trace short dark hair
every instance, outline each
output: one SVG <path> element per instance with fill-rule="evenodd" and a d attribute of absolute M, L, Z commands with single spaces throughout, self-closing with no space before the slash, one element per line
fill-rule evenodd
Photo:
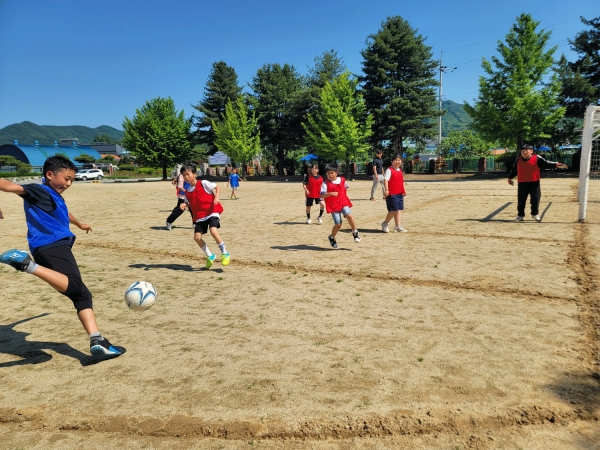
<path fill-rule="evenodd" d="M 45 176 L 48 171 L 54 173 L 58 172 L 62 170 L 71 170 L 75 172 L 78 170 L 75 165 L 71 160 L 64 156 L 59 155 L 55 155 L 50 157 L 44 162 L 43 169 L 43 176 Z"/>
<path fill-rule="evenodd" d="M 529 149 L 533 150 L 533 146 L 529 144 L 524 144 L 521 146 L 521 150 L 525 149 Z"/>
<path fill-rule="evenodd" d="M 394 155 L 391 159 L 391 161 L 392 161 L 396 159 L 402 159 L 402 156 L 399 154 Z"/>
<path fill-rule="evenodd" d="M 331 163 L 326 165 L 326 171 L 332 171 L 339 172 L 339 168 L 337 164 L 335 163 Z"/>
<path fill-rule="evenodd" d="M 384 152 L 381 150 L 376 150 L 375 154 L 381 154 Z"/>
<path fill-rule="evenodd" d="M 180 174 L 183 174 L 188 171 L 195 174 L 197 171 L 196 165 L 192 162 L 185 162 L 180 169 Z"/>

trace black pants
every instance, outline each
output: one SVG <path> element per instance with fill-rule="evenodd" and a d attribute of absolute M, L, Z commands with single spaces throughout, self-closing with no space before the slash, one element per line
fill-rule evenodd
<path fill-rule="evenodd" d="M 82 280 L 81 275 L 76 262 L 69 245 L 60 245 L 62 246 L 51 247 L 36 253 L 34 257 L 36 263 L 42 266 L 53 270 L 67 276 L 69 280 L 67 290 L 63 294 L 71 299 L 78 313 L 85 309 L 92 308 L 92 295 Z"/>
<path fill-rule="evenodd" d="M 176 207 L 173 209 L 171 213 L 166 220 L 167 222 L 172 224 L 173 222 L 183 214 L 184 210 L 181 209 L 180 206 L 182 203 L 186 203 L 184 199 L 178 198 L 178 202 Z M 190 211 L 190 216 L 191 214 L 191 209 Z"/>
<path fill-rule="evenodd" d="M 523 217 L 525 216 L 525 207 L 528 195 L 530 196 L 531 215 L 534 216 L 539 214 L 539 205 L 541 197 L 540 181 L 536 181 L 534 182 L 518 182 L 518 203 L 517 207 L 518 211 L 518 216 Z"/>

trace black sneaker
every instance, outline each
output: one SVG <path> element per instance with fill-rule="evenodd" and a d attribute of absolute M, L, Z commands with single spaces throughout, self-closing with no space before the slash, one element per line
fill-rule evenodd
<path fill-rule="evenodd" d="M 352 233 L 353 235 L 354 241 L 358 243 L 362 240 L 361 239 L 358 231 Z"/>
<path fill-rule="evenodd" d="M 17 270 L 22 272 L 26 270 L 32 260 L 26 251 L 16 249 L 12 249 L 5 252 L 0 255 L 0 262 L 11 266 Z"/>
<path fill-rule="evenodd" d="M 109 356 L 113 356 L 115 357 L 121 355 L 121 351 L 116 348 L 112 346 L 108 339 L 100 337 L 95 337 L 90 339 L 90 352 L 92 355 Z"/>
<path fill-rule="evenodd" d="M 335 238 L 330 235 L 329 235 L 328 239 L 329 239 L 330 244 L 332 248 L 337 248 L 337 244 Z"/>

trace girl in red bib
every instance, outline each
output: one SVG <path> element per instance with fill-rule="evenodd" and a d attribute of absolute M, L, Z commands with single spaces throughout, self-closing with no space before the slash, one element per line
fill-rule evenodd
<path fill-rule="evenodd" d="M 360 242 L 360 236 L 350 209 L 352 205 L 346 193 L 348 186 L 344 177 L 338 177 L 339 170 L 337 164 L 328 164 L 326 167 L 326 174 L 327 178 L 321 188 L 321 197 L 324 199 L 327 212 L 331 214 L 334 221 L 334 225 L 329 238 L 330 246 L 337 249 L 337 243 L 335 237 L 342 225 L 342 215 L 346 218 L 352 229 L 353 238 L 356 243 Z"/>
<path fill-rule="evenodd" d="M 516 219 L 517 222 L 523 221 L 525 214 L 525 207 L 528 195 L 530 196 L 531 214 L 535 221 L 540 222 L 541 218 L 539 214 L 539 205 L 541 197 L 540 180 L 540 169 L 553 168 L 567 168 L 568 166 L 562 163 L 548 161 L 537 155 L 533 155 L 533 147 L 530 145 L 523 145 L 521 149 L 521 154 L 514 163 L 507 181 L 510 185 L 514 185 L 513 179 L 516 175 L 518 179 L 518 201 L 517 205 L 518 215 Z"/>
<path fill-rule="evenodd" d="M 386 169 L 384 176 L 384 193 L 386 200 L 386 204 L 388 212 L 386 218 L 382 224 L 382 231 L 386 233 L 390 232 L 388 224 L 393 218 L 395 223 L 394 232 L 408 232 L 401 224 L 401 213 L 404 208 L 404 203 L 403 199 L 406 194 L 405 186 L 402 169 L 401 170 L 402 160 L 400 155 L 395 155 L 391 162 L 392 166 Z"/>

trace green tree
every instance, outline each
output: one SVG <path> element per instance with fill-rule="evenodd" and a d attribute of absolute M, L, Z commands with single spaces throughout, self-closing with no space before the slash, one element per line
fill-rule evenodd
<path fill-rule="evenodd" d="M 543 30 L 537 31 L 538 22 L 534 21 L 529 14 L 521 14 L 506 37 L 506 44 L 499 41 L 497 49 L 500 57 L 492 56 L 492 64 L 484 58 L 482 66 L 487 76 L 479 78 L 479 96 L 473 106 L 465 103 L 465 110 L 473 119 L 472 128 L 488 141 L 498 141 L 502 145 L 519 149 L 524 142 L 539 137 L 548 137 L 547 131 L 564 115 L 564 108 L 559 106 L 560 83 L 556 74 L 550 75 L 550 71 L 553 65 L 553 57 L 556 47 L 545 50 L 551 33 Z"/>
<path fill-rule="evenodd" d="M 0 155 L 0 167 L 7 166 L 16 166 L 16 172 L 21 173 L 27 173 L 32 172 L 32 168 L 30 164 L 24 163 L 12 156 L 4 155 Z"/>
<path fill-rule="evenodd" d="M 561 95 L 562 103 L 566 108 L 566 116 L 582 118 L 586 107 L 590 104 L 598 104 L 600 100 L 600 17 L 588 21 L 582 17 L 582 22 L 592 28 L 578 33 L 573 41 L 569 40 L 572 49 L 579 54 L 579 58 L 573 63 L 568 62 L 564 54 L 560 59 L 557 70 L 562 86 Z"/>
<path fill-rule="evenodd" d="M 282 65 L 276 64 L 264 64 L 254 77 L 250 86 L 254 92 L 252 104 L 257 114 L 257 118 L 260 130 L 261 144 L 270 148 L 278 162 L 279 172 L 282 175 L 287 154 L 301 146 L 304 133 L 301 125 L 302 121 L 302 114 L 298 107 L 298 99 L 302 91 L 302 80 L 294 66 L 286 64 Z"/>
<path fill-rule="evenodd" d="M 436 123 L 432 118 L 438 117 L 439 113 L 436 106 L 436 87 L 438 83 L 435 79 L 437 64 L 432 58 L 431 47 L 425 45 L 425 38 L 415 31 L 407 21 L 398 16 L 388 17 L 377 34 L 371 35 L 367 38 L 367 48 L 360 52 L 363 58 L 362 67 L 364 75 L 359 77 L 363 87 L 363 93 L 367 108 L 374 118 L 372 142 L 376 148 L 391 147 L 394 153 L 403 153 L 403 141 L 407 138 L 421 141 L 434 135 Z"/>
<path fill-rule="evenodd" d="M 326 82 L 321 92 L 319 109 L 315 113 L 308 116 L 308 124 L 302 124 L 306 132 L 307 140 L 313 148 L 313 152 L 324 159 L 332 161 L 344 160 L 346 164 L 346 176 L 349 176 L 349 169 L 351 160 L 356 160 L 367 152 L 370 146 L 368 140 L 372 133 L 371 128 L 373 121 L 372 116 L 366 114 L 366 107 L 361 95 L 357 90 L 358 80 L 351 79 L 350 73 L 346 71 L 334 79 L 332 83 Z"/>
<path fill-rule="evenodd" d="M 441 156 L 446 159 L 456 158 L 459 162 L 458 171 L 462 171 L 466 163 L 473 158 L 487 156 L 491 155 L 490 144 L 472 131 L 466 130 L 461 131 L 452 131 L 444 139 L 438 147 L 438 151 Z"/>
<path fill-rule="evenodd" d="M 258 123 L 253 112 L 249 113 L 248 107 L 245 103 L 241 95 L 234 101 L 227 102 L 224 118 L 219 122 L 213 122 L 212 126 L 216 135 L 215 146 L 221 151 L 229 156 L 233 161 L 240 162 L 244 165 L 260 152 L 260 137 L 258 133 Z"/>
<path fill-rule="evenodd" d="M 92 142 L 101 143 L 106 143 L 111 144 L 115 143 L 113 139 L 107 134 L 103 134 L 99 135 L 96 135 L 93 140 Z"/>
<path fill-rule="evenodd" d="M 177 162 L 188 159 L 192 150 L 191 119 L 185 118 L 183 110 L 177 112 L 172 98 L 165 98 L 158 97 L 146 102 L 142 109 L 137 109 L 135 116 L 131 119 L 125 117 L 123 124 L 124 136 L 123 141 L 125 146 L 136 158 L 137 162 L 156 168 L 161 167 L 163 171 L 163 179 L 167 180 L 167 167 L 171 166 Z"/>
<path fill-rule="evenodd" d="M 205 87 L 203 99 L 196 105 L 191 105 L 201 114 L 198 117 L 194 116 L 194 124 L 197 128 L 195 135 L 195 142 L 198 144 L 206 144 L 210 155 L 216 153 L 215 142 L 216 137 L 213 127 L 213 122 L 219 122 L 224 116 L 227 103 L 236 99 L 242 93 L 242 88 L 238 84 L 238 77 L 233 67 L 228 66 L 224 61 L 214 62 Z"/>
<path fill-rule="evenodd" d="M 84 164 L 89 163 L 93 163 L 97 160 L 92 156 L 87 154 L 82 154 L 75 157 L 74 158 L 75 161 Z"/>

